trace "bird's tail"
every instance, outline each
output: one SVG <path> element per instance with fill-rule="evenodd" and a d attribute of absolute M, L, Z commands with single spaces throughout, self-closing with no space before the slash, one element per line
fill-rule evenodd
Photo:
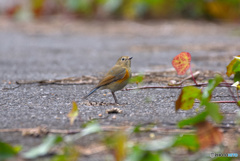
<path fill-rule="evenodd" d="M 93 89 L 88 93 L 90 94 L 87 94 L 87 95 L 82 98 L 85 99 L 93 93 L 98 89 L 101 87 L 97 87 Z"/>

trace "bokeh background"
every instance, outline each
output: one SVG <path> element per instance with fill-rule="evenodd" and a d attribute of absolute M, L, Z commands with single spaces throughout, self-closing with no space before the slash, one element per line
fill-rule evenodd
<path fill-rule="evenodd" d="M 217 21 L 224 21 L 239 22 L 240 18 L 240 0 L 0 0 L 0 13 L 14 19 L 21 20 L 28 20 L 37 19 L 48 18 L 52 16 L 60 15 L 65 16 L 69 18 L 88 19 L 115 19 L 119 20 L 123 19 L 132 20 L 143 20 L 176 19 L 182 18 L 187 19 L 195 19 Z"/>

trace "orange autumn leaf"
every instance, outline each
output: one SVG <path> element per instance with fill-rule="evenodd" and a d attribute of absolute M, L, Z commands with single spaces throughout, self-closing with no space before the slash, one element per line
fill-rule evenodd
<path fill-rule="evenodd" d="M 186 52 L 181 52 L 181 53 L 174 57 L 173 61 L 172 59 L 172 64 L 173 66 L 176 70 L 179 75 L 184 75 L 189 68 L 190 67 L 191 57 L 190 53 Z"/>
<path fill-rule="evenodd" d="M 218 127 L 214 127 L 210 122 L 206 121 L 202 121 L 202 122 L 196 124 L 195 127 L 197 128 L 197 132 L 198 140 L 200 145 L 200 149 L 205 149 L 209 147 L 211 147 L 217 145 L 221 143 L 223 139 L 223 135 L 221 131 L 220 131 Z"/>

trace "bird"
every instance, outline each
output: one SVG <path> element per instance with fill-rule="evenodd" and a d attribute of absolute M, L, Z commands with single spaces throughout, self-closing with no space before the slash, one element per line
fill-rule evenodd
<path fill-rule="evenodd" d="M 87 95 L 82 98 L 85 99 L 99 89 L 101 90 L 105 89 L 109 89 L 111 92 L 113 97 L 116 104 L 119 104 L 117 98 L 115 94 L 116 91 L 120 90 L 125 87 L 128 83 L 128 82 L 132 75 L 131 70 L 131 61 L 133 57 L 125 56 L 121 56 L 117 61 L 115 65 L 111 68 L 99 82 Z"/>

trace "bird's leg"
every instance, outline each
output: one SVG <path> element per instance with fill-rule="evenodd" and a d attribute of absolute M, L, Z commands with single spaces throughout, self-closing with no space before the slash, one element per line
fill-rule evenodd
<path fill-rule="evenodd" d="M 118 104 L 118 102 L 114 92 L 111 92 L 115 101 L 116 104 Z"/>

